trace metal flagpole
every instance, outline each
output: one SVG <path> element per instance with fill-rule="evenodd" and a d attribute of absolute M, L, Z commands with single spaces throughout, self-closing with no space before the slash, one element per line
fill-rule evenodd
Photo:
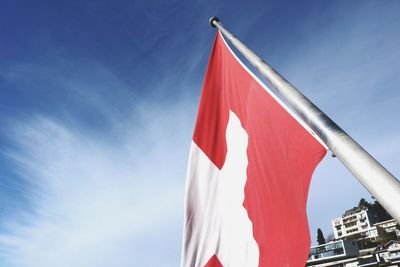
<path fill-rule="evenodd" d="M 362 147 L 297 89 L 267 63 L 252 51 L 232 34 L 224 28 L 220 21 L 217 17 L 212 17 L 209 22 L 212 27 L 216 27 L 243 55 L 259 72 L 264 78 L 268 80 L 281 95 L 289 104 L 330 149 L 333 153 L 350 171 L 360 182 L 375 198 L 398 223 L 400 223 L 400 182 Z"/>

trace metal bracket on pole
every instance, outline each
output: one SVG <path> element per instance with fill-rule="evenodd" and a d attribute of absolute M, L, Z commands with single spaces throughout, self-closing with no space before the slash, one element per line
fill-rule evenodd
<path fill-rule="evenodd" d="M 314 104 L 267 63 L 227 30 L 222 25 L 218 17 L 212 17 L 209 22 L 212 27 L 216 27 L 242 54 L 259 72 L 265 79 L 269 81 L 286 101 L 321 139 L 329 148 L 332 152 L 350 171 L 359 181 L 399 224 L 400 222 L 400 182 L 362 147 L 343 130 Z"/>

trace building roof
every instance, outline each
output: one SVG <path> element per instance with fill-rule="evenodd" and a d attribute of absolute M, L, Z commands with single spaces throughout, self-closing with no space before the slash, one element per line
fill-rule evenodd
<path fill-rule="evenodd" d="M 391 245 L 395 243 L 400 244 L 400 241 L 398 240 L 391 240 L 386 243 L 382 245 L 378 245 L 373 252 L 375 253 L 378 252 L 384 251 L 388 249 Z"/>

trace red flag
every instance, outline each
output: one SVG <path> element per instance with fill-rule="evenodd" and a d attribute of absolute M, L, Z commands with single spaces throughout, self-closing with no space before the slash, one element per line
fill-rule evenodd
<path fill-rule="evenodd" d="M 326 147 L 306 125 L 294 114 L 240 62 L 224 41 L 221 34 L 217 33 L 208 65 L 191 149 L 188 167 L 182 267 L 202 266 L 213 267 L 220 266 L 266 266 L 270 267 L 289 266 L 305 266 L 310 246 L 310 239 L 306 211 L 306 205 L 310 180 L 314 169 L 326 153 Z"/>

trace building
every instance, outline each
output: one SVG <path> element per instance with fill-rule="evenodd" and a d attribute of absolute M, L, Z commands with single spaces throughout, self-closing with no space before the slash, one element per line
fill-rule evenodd
<path fill-rule="evenodd" d="M 390 219 L 390 220 L 379 222 L 374 224 L 377 228 L 381 228 L 383 229 L 385 233 L 392 234 L 396 236 L 396 239 L 400 239 L 400 227 L 398 223 L 393 219 Z"/>
<path fill-rule="evenodd" d="M 373 252 L 369 255 L 358 259 L 358 266 L 362 267 L 377 266 L 400 266 L 400 241 L 392 240 L 383 245 L 377 246 Z"/>
<path fill-rule="evenodd" d="M 309 257 L 306 266 L 315 267 L 385 267 L 400 266 L 400 241 L 396 240 L 392 240 L 383 245 L 380 245 L 373 249 L 361 251 L 358 248 L 357 242 L 348 240 L 340 240 L 338 241 L 333 241 L 326 244 L 311 247 Z"/>
<path fill-rule="evenodd" d="M 372 227 L 372 223 L 368 215 L 368 209 L 363 209 L 358 207 L 347 211 L 340 217 L 336 218 L 332 220 L 333 232 L 336 239 L 342 239 L 355 234 L 366 230 Z"/>
<path fill-rule="evenodd" d="M 363 267 L 400 266 L 400 226 L 382 207 L 379 203 L 370 204 L 364 200 L 359 206 L 346 211 L 342 216 L 332 220 L 332 224 L 335 240 L 325 244 L 311 247 L 309 257 L 305 266 L 324 267 L 354 267 L 358 266 Z"/>
<path fill-rule="evenodd" d="M 396 229 L 397 225 L 387 212 L 376 202 L 373 204 L 368 204 L 350 209 L 341 216 L 332 220 L 332 224 L 334 235 L 336 240 L 341 239 L 357 241 L 360 248 L 366 248 L 373 247 L 380 243 L 393 239 L 395 239 L 400 236 L 400 232 Z"/>
<path fill-rule="evenodd" d="M 358 258 L 354 257 L 359 255 L 359 250 L 356 242 L 349 240 L 337 240 L 339 241 L 334 241 L 321 245 L 311 247 L 309 257 L 306 266 L 335 266 L 339 263 L 349 262 L 349 258 L 353 262 L 357 261 Z"/>

